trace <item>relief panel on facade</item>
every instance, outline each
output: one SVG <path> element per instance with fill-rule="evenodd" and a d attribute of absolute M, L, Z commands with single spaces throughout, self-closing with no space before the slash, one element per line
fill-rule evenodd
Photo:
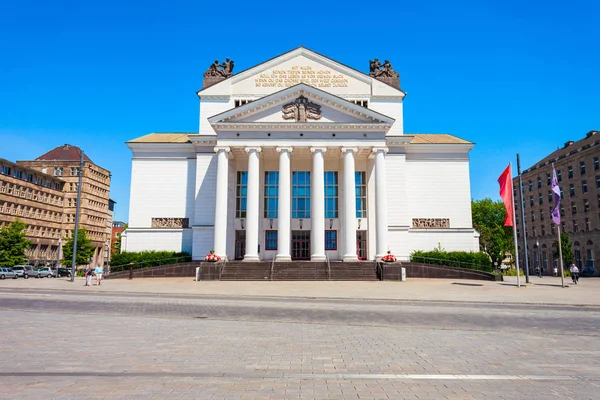
<path fill-rule="evenodd" d="M 152 218 L 151 228 L 189 228 L 189 218 Z"/>
<path fill-rule="evenodd" d="M 449 218 L 412 218 L 412 227 L 415 228 L 430 228 L 428 229 L 435 228 L 450 228 L 450 222 Z"/>

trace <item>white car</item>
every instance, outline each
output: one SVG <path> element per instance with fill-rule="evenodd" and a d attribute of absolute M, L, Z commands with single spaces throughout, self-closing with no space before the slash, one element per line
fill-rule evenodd
<path fill-rule="evenodd" d="M 36 273 L 37 271 L 37 277 L 40 278 L 44 278 L 44 277 L 48 278 L 52 278 L 54 274 L 54 273 L 50 267 L 43 267 L 35 270 Z"/>
<path fill-rule="evenodd" d="M 38 277 L 37 272 L 35 271 L 33 266 L 25 265 L 17 265 L 11 268 L 15 272 L 16 276 L 17 277 L 22 277 L 26 279 L 30 277 Z"/>

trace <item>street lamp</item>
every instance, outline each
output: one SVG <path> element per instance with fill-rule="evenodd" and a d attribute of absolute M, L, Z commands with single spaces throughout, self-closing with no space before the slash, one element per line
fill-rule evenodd
<path fill-rule="evenodd" d="M 80 148 L 80 162 L 78 182 L 76 207 L 75 226 L 74 234 L 73 251 L 71 270 L 71 282 L 74 282 L 75 274 L 76 261 L 77 247 L 78 235 L 80 212 L 82 183 L 84 160 L 84 153 Z"/>
<path fill-rule="evenodd" d="M 543 269 L 542 267 L 540 255 L 540 246 L 539 239 L 537 239 L 536 242 L 537 252 L 538 266 L 540 269 L 540 274 L 541 274 Z"/>

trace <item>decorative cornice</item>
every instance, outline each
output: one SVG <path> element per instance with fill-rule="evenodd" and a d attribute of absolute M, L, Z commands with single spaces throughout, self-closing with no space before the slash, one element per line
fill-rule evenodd
<path fill-rule="evenodd" d="M 215 123 L 211 125 L 218 130 L 225 131 L 254 130 L 283 131 L 304 131 L 308 130 L 329 131 L 381 131 L 385 132 L 391 128 L 391 124 L 381 123 L 372 124 L 358 123 L 329 123 L 325 122 L 293 123 L 268 123 L 262 122 L 258 123 L 236 122 L 230 123 Z"/>
<path fill-rule="evenodd" d="M 246 148 L 245 146 L 245 151 L 248 153 L 255 151 L 259 153 L 262 151 L 262 147 L 258 146 L 247 146 Z"/>
<path fill-rule="evenodd" d="M 321 147 L 310 147 L 310 149 L 311 153 L 315 153 L 320 151 L 321 152 L 325 153 L 327 151 L 327 147 L 323 147 L 325 146 Z"/>
<path fill-rule="evenodd" d="M 293 147 L 289 146 L 278 146 L 280 147 L 276 147 L 276 151 L 279 152 L 281 152 L 286 151 L 290 153 L 293 152 Z"/>
<path fill-rule="evenodd" d="M 354 153 L 356 153 L 358 152 L 358 148 L 356 147 L 342 147 L 341 150 L 342 154 L 343 153 L 350 151 Z"/>
<path fill-rule="evenodd" d="M 228 146 L 216 146 L 215 148 L 214 146 L 214 151 L 217 153 L 221 151 L 226 151 L 224 152 L 229 153 L 231 150 L 232 149 Z"/>

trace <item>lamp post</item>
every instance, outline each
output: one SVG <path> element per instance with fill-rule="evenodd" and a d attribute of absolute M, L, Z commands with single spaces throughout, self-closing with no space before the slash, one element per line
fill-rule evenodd
<path fill-rule="evenodd" d="M 82 180 L 84 160 L 84 153 L 80 148 L 80 163 L 78 180 L 77 195 L 76 205 L 75 228 L 74 233 L 73 252 L 71 270 L 71 282 L 74 282 L 75 274 L 76 260 L 77 250 L 78 232 L 79 226 L 80 208 L 81 198 Z"/>
<path fill-rule="evenodd" d="M 542 263 L 541 265 L 540 250 L 540 246 L 539 239 L 537 239 L 536 242 L 537 252 L 538 266 L 540 269 L 540 275 L 542 274 L 543 268 Z"/>

